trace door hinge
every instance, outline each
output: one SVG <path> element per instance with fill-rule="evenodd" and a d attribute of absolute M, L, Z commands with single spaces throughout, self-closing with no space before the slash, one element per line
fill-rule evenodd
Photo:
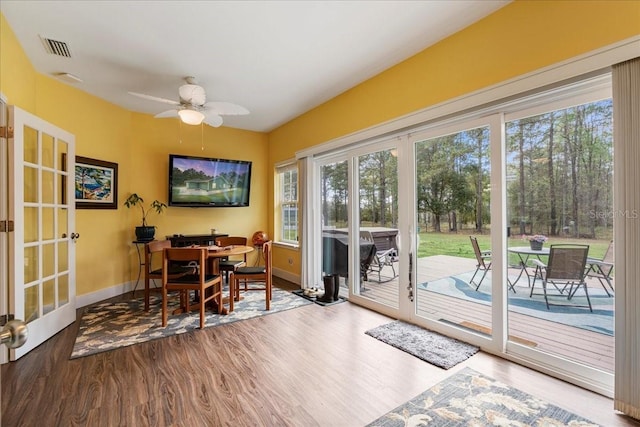
<path fill-rule="evenodd" d="M 14 230 L 14 221 L 12 220 L 3 220 L 1 221 L 0 222 L 0 232 L 13 232 Z"/>
<path fill-rule="evenodd" d="M 0 126 L 0 138 L 13 138 L 14 136 L 14 131 L 13 127 L 4 126 Z"/>
<path fill-rule="evenodd" d="M 6 314 L 4 315 L 0 315 L 0 327 L 2 327 L 6 325 L 9 321 L 14 320 L 15 317 L 14 314 Z"/>

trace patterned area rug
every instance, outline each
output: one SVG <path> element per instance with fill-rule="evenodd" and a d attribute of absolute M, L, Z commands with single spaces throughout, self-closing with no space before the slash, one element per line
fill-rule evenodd
<path fill-rule="evenodd" d="M 547 309 L 543 296 L 534 294 L 531 298 L 526 275 L 515 284 L 516 293 L 508 291 L 509 310 L 522 314 L 603 334 L 613 336 L 614 308 L 614 298 L 608 296 L 602 288 L 589 288 L 589 295 L 594 312 L 589 311 L 583 291 L 579 291 L 571 301 L 567 300 L 566 294 L 562 296 L 550 296 L 549 302 L 557 304 L 568 304 L 563 306 L 553 305 Z M 487 305 L 491 304 L 491 272 L 487 275 L 477 292 L 469 283 L 474 271 L 419 284 L 419 288 L 481 304 Z M 541 292 L 541 287 L 538 282 L 535 289 L 535 293 Z M 511 277 L 512 282 L 516 277 Z"/>
<path fill-rule="evenodd" d="M 98 303 L 86 308 L 82 317 L 78 333 L 70 359 L 81 357 L 169 336 L 188 332 L 199 328 L 199 315 L 197 311 L 179 315 L 169 315 L 167 328 L 162 328 L 161 300 L 159 296 L 152 295 L 150 312 L 144 312 L 144 300 L 140 298 L 122 302 L 110 302 Z M 227 315 L 221 315 L 211 312 L 207 314 L 205 327 L 216 326 L 257 317 L 311 304 L 310 302 L 282 289 L 274 288 L 270 311 L 265 310 L 264 292 L 245 292 L 242 300 L 234 304 L 234 311 Z M 178 307 L 178 297 L 169 299 L 169 311 Z"/>
<path fill-rule="evenodd" d="M 457 373 L 371 423 L 368 427 L 441 426 L 453 427 L 458 426 L 553 426 L 598 427 L 598 425 L 567 411 L 483 375 L 469 368 L 466 368 Z"/>
<path fill-rule="evenodd" d="M 425 361 L 441 368 L 448 369 L 467 359 L 479 351 L 478 347 L 457 340 L 402 321 L 395 321 L 364 332 L 377 339 L 415 356 Z"/>

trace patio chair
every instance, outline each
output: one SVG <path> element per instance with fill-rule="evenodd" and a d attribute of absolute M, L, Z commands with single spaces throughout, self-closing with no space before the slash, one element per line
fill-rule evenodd
<path fill-rule="evenodd" d="M 612 283 L 612 278 L 611 276 L 614 268 L 613 259 L 614 248 L 612 239 L 602 259 L 591 258 L 587 257 L 587 277 L 597 278 L 605 291 L 609 297 L 613 295 L 614 291 Z M 610 288 L 611 292 L 608 292 Z"/>
<path fill-rule="evenodd" d="M 491 251 L 481 251 L 476 237 L 470 236 L 471 243 L 476 257 L 477 263 L 476 269 L 471 279 L 470 284 L 472 285 L 476 285 L 476 291 L 478 290 L 487 273 L 491 267 Z M 483 271 L 482 277 L 481 277 L 479 282 L 475 284 L 474 280 L 479 271 Z"/>
<path fill-rule="evenodd" d="M 551 246 L 547 265 L 536 259 L 532 260 L 536 267 L 533 283 L 531 288 L 530 297 L 534 295 L 534 291 L 537 279 L 540 279 L 547 309 L 552 305 L 570 305 L 568 304 L 556 304 L 549 303 L 548 284 L 552 284 L 558 293 L 551 296 L 566 296 L 567 300 L 571 300 L 575 295 L 578 289 L 583 288 L 588 303 L 588 307 L 592 313 L 592 308 L 585 279 L 586 275 L 586 264 L 589 245 L 582 245 L 555 244 Z M 563 284 L 562 288 L 558 286 Z"/>
<path fill-rule="evenodd" d="M 368 266 L 367 277 L 369 272 L 377 273 L 379 283 L 386 282 L 395 279 L 397 275 L 394 265 L 399 260 L 396 248 L 391 247 L 385 250 L 376 250 L 371 262 Z M 370 231 L 360 230 L 360 238 L 370 242 L 375 243 L 372 233 Z M 391 277 L 387 276 L 383 279 L 382 272 L 385 267 L 391 267 L 392 275 Z"/>

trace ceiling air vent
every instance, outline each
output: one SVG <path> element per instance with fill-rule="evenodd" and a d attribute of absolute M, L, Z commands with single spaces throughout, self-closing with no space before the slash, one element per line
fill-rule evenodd
<path fill-rule="evenodd" d="M 58 41 L 44 37 L 40 36 L 40 38 L 47 53 L 55 55 L 64 57 L 71 58 L 71 54 L 68 45 L 64 42 Z"/>

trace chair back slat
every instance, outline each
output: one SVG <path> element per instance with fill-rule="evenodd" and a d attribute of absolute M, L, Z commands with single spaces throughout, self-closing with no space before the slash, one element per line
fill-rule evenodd
<path fill-rule="evenodd" d="M 485 265 L 485 261 L 481 251 L 480 250 L 479 245 L 477 241 L 477 238 L 473 236 L 470 236 L 471 243 L 477 260 L 478 264 L 484 267 Z"/>
<path fill-rule="evenodd" d="M 217 239 L 216 240 L 216 245 L 221 247 L 225 247 L 233 245 L 241 245 L 246 246 L 247 244 L 247 239 L 246 237 L 234 236 L 230 236 L 226 237 L 221 237 Z"/>
<path fill-rule="evenodd" d="M 263 244 L 262 249 L 263 256 L 265 264 L 265 269 L 268 275 L 270 275 L 270 273 L 272 265 L 272 255 L 271 257 L 272 241 L 268 241 Z"/>
<path fill-rule="evenodd" d="M 613 240 L 611 240 L 602 260 L 604 262 L 611 264 L 613 264 L 614 260 L 614 244 Z"/>
<path fill-rule="evenodd" d="M 208 256 L 208 250 L 204 248 L 174 247 L 164 249 L 163 264 L 163 281 L 166 281 L 169 276 L 170 266 L 172 262 L 190 263 L 187 266 L 194 268 L 196 273 L 203 277 L 204 277 L 206 269 L 206 265 L 205 263 Z"/>
<path fill-rule="evenodd" d="M 573 245 L 569 246 L 563 245 L 551 245 L 550 250 L 549 259 L 546 271 L 546 280 L 569 280 L 582 281 L 586 273 L 585 269 L 589 246 L 587 245 Z"/>
<path fill-rule="evenodd" d="M 148 274 L 155 270 L 152 267 L 153 255 L 159 252 L 161 253 L 165 248 L 171 248 L 171 240 L 159 240 L 150 242 L 145 245 L 145 273 Z"/>

